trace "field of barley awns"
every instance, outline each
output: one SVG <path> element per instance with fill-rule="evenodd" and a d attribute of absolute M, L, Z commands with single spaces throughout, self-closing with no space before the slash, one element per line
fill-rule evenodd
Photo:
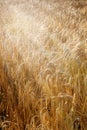
<path fill-rule="evenodd" d="M 0 0 L 0 130 L 87 130 L 87 0 Z"/>

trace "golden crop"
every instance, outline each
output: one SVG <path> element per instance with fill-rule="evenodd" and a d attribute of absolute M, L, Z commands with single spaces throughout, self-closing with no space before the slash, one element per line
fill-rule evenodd
<path fill-rule="evenodd" d="M 87 130 L 87 1 L 85 0 L 21 0 L 12 0 L 0 0 L 0 129 L 3 130 Z"/>

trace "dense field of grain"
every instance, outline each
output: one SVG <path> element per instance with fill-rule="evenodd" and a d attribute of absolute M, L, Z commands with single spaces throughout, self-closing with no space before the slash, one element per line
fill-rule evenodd
<path fill-rule="evenodd" d="M 87 130 L 87 0 L 0 0 L 0 130 Z"/>

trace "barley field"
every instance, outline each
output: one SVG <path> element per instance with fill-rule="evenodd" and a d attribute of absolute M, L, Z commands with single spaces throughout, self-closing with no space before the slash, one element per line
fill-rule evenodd
<path fill-rule="evenodd" d="M 87 130 L 87 0 L 0 0 L 0 130 Z"/>

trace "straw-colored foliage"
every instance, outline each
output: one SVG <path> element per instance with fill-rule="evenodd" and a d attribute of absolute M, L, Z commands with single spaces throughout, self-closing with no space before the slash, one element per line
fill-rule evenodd
<path fill-rule="evenodd" d="M 85 0 L 0 0 L 0 130 L 87 130 L 87 1 Z"/>

